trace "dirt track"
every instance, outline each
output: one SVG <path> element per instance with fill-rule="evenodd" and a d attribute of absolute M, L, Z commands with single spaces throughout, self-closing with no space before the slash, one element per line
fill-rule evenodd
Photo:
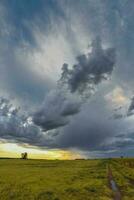
<path fill-rule="evenodd" d="M 110 167 L 109 165 L 108 167 L 108 179 L 110 188 L 111 188 L 114 193 L 113 199 L 116 200 L 121 200 L 122 199 L 121 194 L 117 185 L 115 181 L 114 180 L 111 168 Z"/>

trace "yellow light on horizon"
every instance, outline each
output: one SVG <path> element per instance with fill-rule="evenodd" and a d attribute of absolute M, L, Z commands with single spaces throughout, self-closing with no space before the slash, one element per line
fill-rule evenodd
<path fill-rule="evenodd" d="M 28 154 L 28 158 L 35 159 L 67 159 L 71 159 L 80 158 L 80 155 L 78 153 L 70 151 L 64 150 L 55 150 L 51 149 L 49 150 L 36 148 L 31 146 L 22 146 L 18 144 L 14 143 L 1 143 L 0 146 L 0 157 L 8 157 L 13 158 L 11 157 L 20 158 L 21 152 L 27 152 Z"/>

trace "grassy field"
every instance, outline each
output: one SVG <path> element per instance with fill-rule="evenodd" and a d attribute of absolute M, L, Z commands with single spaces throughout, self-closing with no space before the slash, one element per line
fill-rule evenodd
<path fill-rule="evenodd" d="M 122 195 L 122 199 L 125 200 L 134 200 L 134 159 L 127 159 L 123 158 L 125 159 L 112 159 L 110 162 L 110 163 L 112 170 L 114 178 L 120 190 Z"/>
<path fill-rule="evenodd" d="M 112 170 L 114 179 L 118 186 L 122 195 L 122 200 L 134 200 L 134 159 L 130 159 L 90 160 L 61 161 L 55 160 L 56 161 L 38 160 L 31 160 L 9 159 L 0 159 L 0 200 L 113 200 L 113 192 L 109 186 L 108 179 L 108 166 L 110 166 Z"/>

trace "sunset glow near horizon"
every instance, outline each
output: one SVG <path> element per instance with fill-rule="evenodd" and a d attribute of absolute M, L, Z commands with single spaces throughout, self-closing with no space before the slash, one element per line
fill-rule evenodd
<path fill-rule="evenodd" d="M 50 150 L 52 149 L 46 150 L 42 150 L 38 148 L 30 147 L 31 146 L 27 147 L 21 146 L 19 144 L 13 143 L 3 143 L 1 144 L 0 145 L 0 157 L 9 158 L 21 158 L 21 153 L 26 152 L 28 153 L 28 158 L 31 159 L 48 159 L 53 160 L 57 159 L 62 160 L 70 160 L 74 159 L 81 158 L 81 155 L 75 152 L 62 150 Z"/>

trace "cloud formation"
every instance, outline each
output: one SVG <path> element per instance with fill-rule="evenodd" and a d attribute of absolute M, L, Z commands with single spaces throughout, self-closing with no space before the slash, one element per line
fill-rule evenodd
<path fill-rule="evenodd" d="M 127 116 L 130 116 L 134 114 L 134 97 L 132 97 L 131 102 L 128 109 L 127 114 Z"/>
<path fill-rule="evenodd" d="M 78 98 L 74 97 L 70 94 L 67 95 L 67 93 L 65 91 L 57 89 L 58 90 L 52 91 L 51 91 L 46 97 L 43 105 L 34 113 L 33 118 L 33 122 L 37 125 L 41 127 L 45 131 L 55 129 L 64 126 L 69 123 L 69 118 L 67 117 L 77 114 L 80 110 L 81 103 L 79 99 L 78 101 Z"/>
<path fill-rule="evenodd" d="M 72 69 L 69 69 L 67 64 L 64 64 L 62 68 L 62 75 L 60 80 L 62 84 L 66 83 L 71 93 L 77 92 L 80 93 L 88 92 L 89 90 L 89 94 L 93 89 L 94 91 L 94 87 L 98 84 L 103 80 L 107 79 L 108 77 L 112 72 L 115 65 L 115 49 L 111 48 L 102 49 L 101 39 L 98 36 L 92 43 L 91 51 L 86 54 L 81 55 L 77 56 L 77 64 L 73 65 Z"/>
<path fill-rule="evenodd" d="M 27 143 L 33 145 L 39 145 L 43 139 L 44 143 L 45 143 L 45 139 L 39 128 L 33 124 L 30 117 L 23 115 L 25 114 L 20 114 L 19 109 L 20 108 L 15 108 L 10 102 L 9 100 L 2 97 L 0 99 L 0 138 L 9 141 L 23 143 Z"/>
<path fill-rule="evenodd" d="M 44 103 L 38 111 L 34 113 L 33 120 L 35 124 L 42 127 L 45 131 L 58 128 L 64 126 L 70 122 L 69 117 L 79 113 L 81 106 L 84 102 L 82 98 L 85 95 L 89 96 L 94 93 L 96 86 L 103 80 L 107 79 L 112 72 L 115 65 L 115 50 L 112 48 L 103 49 L 100 38 L 96 38 L 92 44 L 91 52 L 83 55 L 79 55 L 77 58 L 78 64 L 73 65 L 72 69 L 68 69 L 68 64 L 63 64 L 61 76 L 60 80 L 58 82 L 57 90 L 50 92 L 47 96 Z"/>

